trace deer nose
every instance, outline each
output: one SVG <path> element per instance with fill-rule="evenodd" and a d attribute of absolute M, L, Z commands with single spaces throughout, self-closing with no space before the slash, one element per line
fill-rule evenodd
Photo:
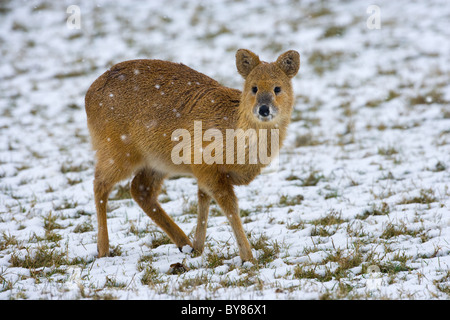
<path fill-rule="evenodd" d="M 270 114 L 270 110 L 268 106 L 267 105 L 263 105 L 259 107 L 259 111 L 258 112 L 261 116 L 266 117 Z"/>

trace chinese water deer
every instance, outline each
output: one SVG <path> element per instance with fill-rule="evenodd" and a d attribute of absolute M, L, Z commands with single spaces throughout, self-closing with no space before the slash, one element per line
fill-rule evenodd
<path fill-rule="evenodd" d="M 243 91 L 225 87 L 207 76 L 181 64 L 158 60 L 135 60 L 122 62 L 112 67 L 98 78 L 88 90 L 85 100 L 88 126 L 96 158 L 94 189 L 98 226 L 98 257 L 109 256 L 109 243 L 107 227 L 107 198 L 116 183 L 132 175 L 131 194 L 133 198 L 145 212 L 170 238 L 181 251 L 186 245 L 201 253 L 204 247 L 210 201 L 212 197 L 229 220 L 237 242 L 241 259 L 245 261 L 253 259 L 251 248 L 241 223 L 237 198 L 233 189 L 233 185 L 245 185 L 251 182 L 268 163 L 260 161 L 251 161 L 249 152 L 250 130 L 259 138 L 264 129 L 268 130 L 268 136 L 276 135 L 280 146 L 286 134 L 294 101 L 291 79 L 297 74 L 300 64 L 300 56 L 295 50 L 287 51 L 271 63 L 260 61 L 259 57 L 249 50 L 241 49 L 236 52 L 236 68 L 245 80 Z M 158 202 L 158 196 L 164 179 L 173 175 L 189 175 L 195 177 L 198 183 L 198 219 L 193 243 L 165 212 Z M 200 121 L 201 135 L 211 129 L 215 130 L 215 140 L 223 138 L 217 146 L 226 147 L 227 153 L 215 148 L 211 154 L 216 161 L 204 161 L 202 154 L 213 141 L 212 137 L 194 138 L 192 148 L 200 149 L 191 151 L 191 146 L 178 151 L 184 151 L 182 161 L 174 161 L 174 150 L 180 142 L 174 132 L 181 129 L 193 136 Z M 241 132 L 247 139 L 244 148 L 244 162 L 227 152 L 233 143 L 231 150 L 239 151 L 238 141 L 242 134 L 237 134 L 230 139 L 224 135 L 230 131 Z M 267 137 L 256 142 L 260 148 L 271 149 L 268 141 L 274 141 Z M 182 135 L 184 143 L 191 140 Z"/>

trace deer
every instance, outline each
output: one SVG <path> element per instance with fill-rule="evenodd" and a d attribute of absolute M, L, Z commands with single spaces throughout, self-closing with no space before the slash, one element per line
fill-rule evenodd
<path fill-rule="evenodd" d="M 99 257 L 109 256 L 109 240 L 107 224 L 107 203 L 109 195 L 117 183 L 132 176 L 130 187 L 131 196 L 141 208 L 181 251 L 202 253 L 204 249 L 210 203 L 213 198 L 231 225 L 242 261 L 254 261 L 252 249 L 243 227 L 234 186 L 249 185 L 268 163 L 249 162 L 249 148 L 244 149 L 245 161 L 231 161 L 208 163 L 204 161 L 193 161 L 194 154 L 185 156 L 183 161 L 173 162 L 173 149 L 179 143 L 172 133 L 181 128 L 193 134 L 195 121 L 201 121 L 203 133 L 212 128 L 224 133 L 228 130 L 254 130 L 257 139 L 263 130 L 276 131 L 280 148 L 286 135 L 294 104 L 292 80 L 300 68 L 300 54 L 294 50 L 288 50 L 271 63 L 261 61 L 258 55 L 247 49 L 238 49 L 235 56 L 237 71 L 244 78 L 243 91 L 224 86 L 215 80 L 183 64 L 155 59 L 138 59 L 121 62 L 111 67 L 92 83 L 85 96 L 85 107 L 89 132 L 96 160 L 93 186 L 98 228 L 97 247 Z M 181 175 L 195 178 L 198 186 L 197 221 L 193 242 L 164 210 L 158 201 L 164 179 Z M 237 147 L 238 137 L 223 142 Z M 260 143 L 263 139 L 256 143 L 271 150 L 269 143 Z M 201 148 L 207 147 L 209 141 L 199 141 Z M 214 156 L 220 155 L 219 150 Z"/>

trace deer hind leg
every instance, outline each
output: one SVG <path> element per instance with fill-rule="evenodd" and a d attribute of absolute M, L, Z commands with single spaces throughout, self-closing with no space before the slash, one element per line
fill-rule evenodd
<path fill-rule="evenodd" d="M 148 168 L 144 168 L 138 172 L 132 181 L 131 186 L 131 194 L 134 199 L 148 216 L 162 229 L 177 246 L 181 250 L 186 245 L 193 247 L 189 239 L 185 234 L 162 208 L 158 202 L 157 198 L 161 190 L 162 183 L 166 175 Z"/>
<path fill-rule="evenodd" d="M 197 224 L 193 246 L 194 250 L 198 252 L 198 253 L 202 253 L 204 248 L 204 244 L 206 236 L 207 222 L 209 213 L 209 209 L 211 198 L 211 196 L 209 195 L 200 188 L 198 190 L 198 211 Z"/>
<path fill-rule="evenodd" d="M 114 185 L 113 183 L 109 183 L 96 178 L 94 181 L 94 192 L 96 209 L 97 213 L 98 233 L 97 243 L 98 257 L 104 257 L 109 256 L 109 241 L 107 225 L 107 204 L 108 196 L 112 189 Z"/>
<path fill-rule="evenodd" d="M 96 166 L 94 184 L 94 193 L 97 216 L 98 229 L 97 248 L 99 257 L 105 257 L 109 255 L 109 241 L 107 225 L 107 205 L 108 197 L 115 184 L 127 176 L 127 172 L 115 166 L 105 166 L 103 161 L 100 160 Z"/>

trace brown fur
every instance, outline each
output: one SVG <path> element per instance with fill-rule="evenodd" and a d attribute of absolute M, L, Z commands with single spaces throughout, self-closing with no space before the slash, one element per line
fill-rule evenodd
<path fill-rule="evenodd" d="M 95 171 L 94 190 L 98 224 L 98 249 L 100 258 L 109 254 L 109 246 L 106 216 L 107 197 L 116 183 L 134 174 L 131 186 L 132 197 L 179 248 L 189 245 L 199 252 L 203 251 L 210 200 L 214 198 L 230 222 L 238 244 L 242 261 L 252 260 L 251 248 L 241 224 L 237 199 L 233 190 L 233 185 L 244 185 L 250 183 L 261 171 L 263 164 L 221 164 L 174 164 L 171 159 L 172 148 L 178 142 L 170 140 L 173 130 L 181 128 L 188 129 L 193 138 L 194 121 L 201 120 L 203 132 L 210 128 L 219 129 L 225 138 L 225 129 L 268 129 L 279 128 L 280 142 L 284 140 L 294 101 L 290 79 L 297 73 L 300 65 L 299 54 L 295 51 L 289 51 L 280 56 L 275 63 L 261 62 L 255 54 L 242 48 L 236 52 L 236 63 L 238 71 L 245 79 L 243 92 L 222 86 L 216 81 L 184 65 L 158 60 L 135 60 L 119 63 L 99 77 L 88 90 L 85 100 L 88 125 L 97 160 Z M 198 182 L 198 222 L 193 245 L 184 233 L 163 210 L 156 199 L 166 176 L 186 174 L 196 177 Z M 262 96 L 279 110 L 277 116 L 269 121 L 259 121 L 252 112 Z M 274 93 L 275 85 L 282 89 L 278 95 Z M 259 87 L 256 94 L 251 91 L 253 86 Z"/>

